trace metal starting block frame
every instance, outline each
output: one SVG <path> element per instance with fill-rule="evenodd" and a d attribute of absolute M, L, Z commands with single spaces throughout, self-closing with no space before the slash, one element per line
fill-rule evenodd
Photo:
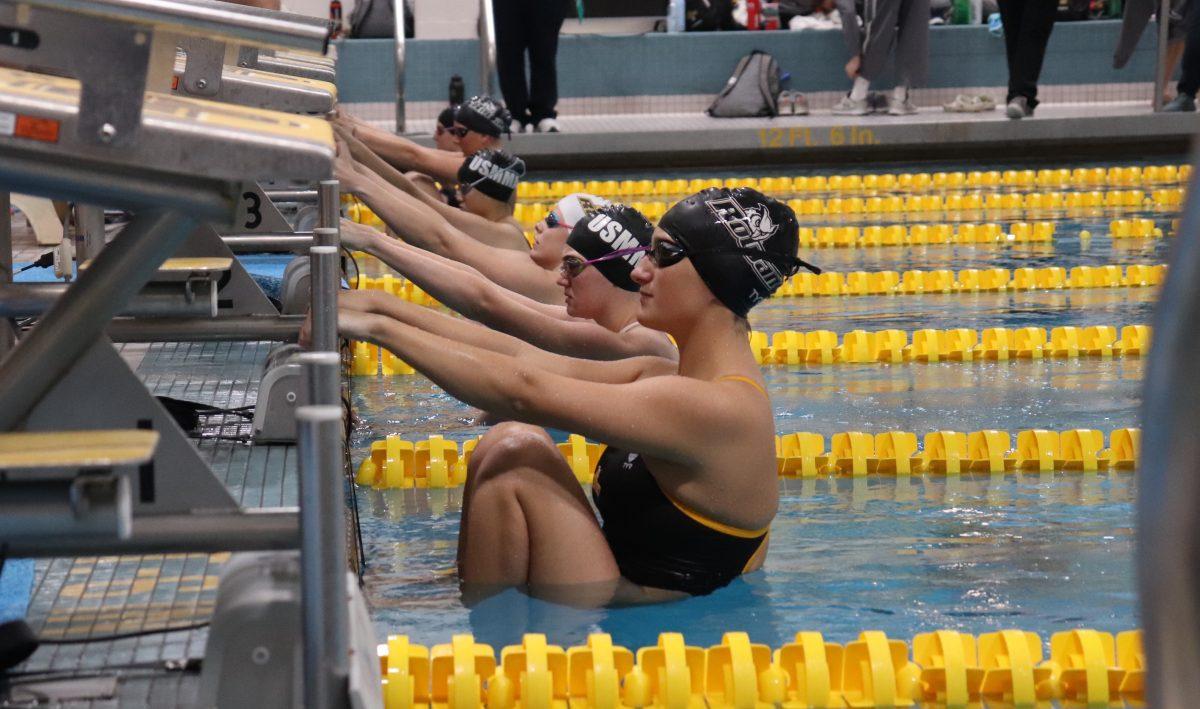
<path fill-rule="evenodd" d="M 260 108 L 303 114 L 324 115 L 332 111 L 336 104 L 337 93 L 335 85 L 328 82 L 224 64 L 222 43 L 195 37 L 180 37 L 179 44 L 185 55 L 177 57 L 172 84 L 172 93 Z"/>
<path fill-rule="evenodd" d="M 0 522 L 4 550 L 15 557 L 301 548 L 298 582 L 293 571 L 285 584 L 300 589 L 299 600 L 279 617 L 294 639 L 280 654 L 301 653 L 301 661 L 264 666 L 255 656 L 265 628 L 238 621 L 269 610 L 273 600 L 230 577 L 230 589 L 222 589 L 206 652 L 205 695 L 226 703 L 248 687 L 292 687 L 294 691 L 273 696 L 251 691 L 249 696 L 262 709 L 295 706 L 299 697 L 307 707 L 382 707 L 372 633 L 360 602 L 352 623 L 346 567 L 340 359 L 336 351 L 337 246 L 313 246 L 313 352 L 301 355 L 311 405 L 297 409 L 300 509 L 242 511 L 165 410 L 126 365 L 103 334 L 110 321 L 204 221 L 229 228 L 245 210 L 238 204 L 249 183 L 270 178 L 311 183 L 330 176 L 334 154 L 332 132 L 325 121 L 144 91 L 170 78 L 174 60 L 174 34 L 197 34 L 311 51 L 324 48 L 327 33 L 269 17 L 241 16 L 214 0 L 30 0 L 0 6 L 0 22 L 11 28 L 15 45 L 0 47 L 0 63 L 56 76 L 0 68 L 0 190 L 132 210 L 135 216 L 0 363 L 0 431 L 136 429 L 158 432 L 157 447 L 118 498 L 130 501 L 128 525 L 116 520 L 110 533 L 87 534 L 68 519 L 64 536 L 56 542 Z M 0 503 L 14 501 L 19 492 L 7 478 L 0 480 Z M 31 479 L 36 494 L 53 497 L 54 490 Z"/>
<path fill-rule="evenodd" d="M 139 477 L 128 539 L 89 535 L 55 543 L 25 535 L 5 536 L 9 551 L 27 556 L 72 554 L 295 547 L 299 539 L 296 511 L 243 512 L 176 424 L 101 334 L 111 318 L 155 276 L 160 264 L 175 253 L 200 220 L 228 224 L 238 215 L 238 196 L 246 182 L 275 176 L 312 182 L 328 175 L 333 161 L 332 136 L 325 121 L 141 91 L 159 56 L 168 70 L 175 51 L 154 53 L 157 24 L 221 34 L 223 25 L 195 12 L 208 9 L 205 3 L 158 1 L 150 9 L 122 0 L 75 4 L 35 0 L 20 14 L 9 5 L 0 6 L 2 21 L 41 38 L 38 47 L 25 54 L 11 47 L 0 47 L 0 61 L 82 76 L 84 81 L 0 68 L 0 119 L 11 120 L 11 132 L 0 131 L 0 188 L 48 197 L 133 210 L 136 216 L 50 308 L 41 321 L 0 364 L 0 430 L 143 428 L 160 433 L 148 476 Z M 64 26 L 79 27 L 104 27 L 116 44 L 91 43 L 66 50 Z M 127 85 L 115 87 L 79 68 L 100 65 Z M 295 42 L 305 49 L 324 42 L 300 28 Z M 293 36 L 277 23 L 269 35 L 286 44 Z M 260 37 L 235 23 L 234 38 Z M 113 64 L 130 68 L 136 82 L 112 69 Z M 120 55 L 109 63 L 89 54 Z"/>
<path fill-rule="evenodd" d="M 237 66 L 272 73 L 305 78 L 336 84 L 336 73 L 334 61 L 324 56 L 286 53 L 250 46 L 241 46 L 236 61 Z"/>

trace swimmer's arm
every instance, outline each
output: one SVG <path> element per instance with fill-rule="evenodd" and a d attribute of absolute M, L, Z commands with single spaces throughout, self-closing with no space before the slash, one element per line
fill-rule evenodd
<path fill-rule="evenodd" d="M 702 464 L 714 445 L 752 430 L 755 414 L 746 403 L 723 396 L 720 385 L 677 376 L 652 376 L 621 384 L 594 382 L 550 372 L 519 357 L 508 356 L 451 341 L 381 316 L 341 313 L 338 324 L 345 336 L 369 341 L 389 349 L 459 400 L 508 419 L 569 430 L 617 447 L 684 464 Z"/>
<path fill-rule="evenodd" d="M 359 166 L 368 170 L 383 179 L 394 187 L 415 195 L 420 190 L 405 175 L 383 159 L 349 131 L 339 124 L 335 124 L 335 131 L 347 148 L 351 156 Z"/>
<path fill-rule="evenodd" d="M 342 292 L 339 304 L 339 311 L 353 311 L 384 316 L 402 324 L 418 328 L 423 332 L 454 342 L 458 346 L 466 345 L 515 358 L 549 372 L 591 381 L 615 383 L 630 382 L 642 377 L 675 372 L 676 363 L 653 357 L 636 357 L 610 362 L 586 361 L 542 351 L 509 335 L 495 331 L 477 323 L 453 317 L 437 311 L 410 303 L 387 293 L 366 290 Z"/>
<path fill-rule="evenodd" d="M 530 250 L 529 244 L 521 230 L 510 222 L 494 222 L 479 215 L 456 208 L 438 200 L 427 193 L 422 193 L 421 199 L 455 226 L 473 238 L 486 245 L 526 253 Z"/>
<path fill-rule="evenodd" d="M 383 160 L 360 141 L 348 134 L 339 132 L 345 141 L 354 159 L 361 165 L 377 175 L 392 186 L 419 200 L 466 234 L 486 245 L 528 252 L 529 246 L 523 233 L 511 223 L 496 223 L 480 216 L 449 205 L 419 187 L 407 176 Z M 456 184 L 457 173 L 455 179 L 448 184 Z"/>
<path fill-rule="evenodd" d="M 361 122 L 356 121 L 350 124 L 352 135 L 388 163 L 400 170 L 414 170 L 431 176 L 444 184 L 455 184 L 457 176 L 457 171 L 463 159 L 461 153 L 440 150 L 419 145 L 412 141 Z"/>
<path fill-rule="evenodd" d="M 527 253 L 487 246 L 471 238 L 410 196 L 396 190 L 389 190 L 375 181 L 365 180 L 357 194 L 394 232 L 408 243 L 436 254 L 473 267 L 494 283 L 544 303 L 560 302 L 563 294 L 556 284 L 556 275 L 533 264 Z"/>
<path fill-rule="evenodd" d="M 347 223 L 343 228 L 343 238 L 351 248 L 367 252 L 398 271 L 447 307 L 467 317 L 551 352 L 588 359 L 617 359 L 650 353 L 673 358 L 675 349 L 662 337 L 662 347 L 656 348 L 650 338 L 633 339 L 617 335 L 593 322 L 565 317 L 565 308 L 538 303 L 502 287 L 488 279 L 471 267 L 413 247 L 370 228 Z"/>
<path fill-rule="evenodd" d="M 509 333 L 542 349 L 568 356 L 596 360 L 611 360 L 644 355 L 652 355 L 677 360 L 677 351 L 662 334 L 644 330 L 633 333 L 618 334 L 591 320 L 574 319 L 567 320 L 546 316 L 524 307 L 510 299 L 503 299 L 483 301 L 489 317 L 482 322 Z"/>

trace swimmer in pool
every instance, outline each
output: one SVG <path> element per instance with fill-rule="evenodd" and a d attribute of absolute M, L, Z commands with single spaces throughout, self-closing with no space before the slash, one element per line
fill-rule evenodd
<path fill-rule="evenodd" d="M 334 119 L 336 125 L 347 131 L 390 164 L 402 172 L 417 172 L 444 185 L 454 185 L 462 159 L 484 149 L 499 149 L 504 147 L 504 135 L 510 132 L 511 117 L 503 105 L 490 96 L 480 95 L 471 98 L 459 107 L 450 131 L 459 139 L 459 153 L 441 149 L 424 147 L 408 139 L 377 128 L 344 112 Z"/>
<path fill-rule="evenodd" d="M 454 127 L 460 105 L 452 104 L 441 111 L 436 120 L 434 138 L 435 146 L 440 150 L 454 152 L 461 152 L 460 139 Z"/>
<path fill-rule="evenodd" d="M 565 198 L 535 226 L 535 240 L 532 249 L 511 249 L 481 242 L 454 225 L 429 205 L 402 191 L 394 189 L 375 173 L 359 171 L 340 153 L 334 168 L 342 190 L 357 195 L 388 227 L 391 232 L 411 245 L 471 267 L 493 282 L 509 290 L 542 303 L 557 305 L 565 304 L 564 293 L 558 282 L 563 246 L 571 227 L 589 211 L 607 203 L 602 199 L 586 195 L 572 195 Z"/>
<path fill-rule="evenodd" d="M 522 226 L 512 217 L 517 197 L 517 186 L 525 173 L 525 163 L 504 150 L 485 149 L 465 158 L 461 164 L 455 182 L 440 191 L 427 189 L 377 156 L 361 142 L 339 129 L 339 172 L 345 172 L 350 168 L 369 176 L 381 177 L 385 183 L 427 204 L 456 227 L 485 244 L 523 251 L 529 248 Z M 454 196 L 452 202 L 444 199 L 447 190 Z M 342 154 L 348 155 L 351 161 L 341 158 Z"/>
<path fill-rule="evenodd" d="M 680 360 L 641 358 L 602 362 L 563 358 L 554 369 L 528 364 L 523 359 L 452 341 L 383 316 L 341 309 L 338 324 L 344 336 L 374 342 L 392 351 L 460 400 L 512 419 L 489 430 L 471 456 L 459 537 L 458 570 L 468 604 L 512 586 L 548 600 L 578 605 L 655 602 L 711 593 L 744 573 L 760 568 L 766 555 L 769 526 L 778 506 L 773 414 L 761 374 L 747 341 L 749 309 L 772 294 L 799 267 L 818 270 L 797 259 L 798 229 L 794 213 L 786 205 L 750 189 L 708 189 L 679 202 L 662 218 L 650 249 L 632 273 L 640 294 L 638 318 L 643 325 L 669 332 L 680 345 Z M 598 465 L 593 493 L 601 521 L 542 425 L 576 432 L 608 446 Z"/>
<path fill-rule="evenodd" d="M 576 223 L 561 250 L 558 283 L 565 296 L 565 305 L 545 305 L 497 285 L 474 269 L 408 245 L 367 226 L 342 221 L 342 243 L 349 248 L 370 253 L 400 272 L 444 305 L 469 318 L 549 352 L 588 359 L 616 359 L 649 354 L 675 360 L 679 353 L 664 333 L 644 327 L 638 322 L 639 296 L 631 274 L 649 244 L 653 228 L 641 213 L 625 205 L 607 205 Z M 342 294 L 346 307 L 396 317 L 404 301 L 383 292 L 364 290 Z"/>

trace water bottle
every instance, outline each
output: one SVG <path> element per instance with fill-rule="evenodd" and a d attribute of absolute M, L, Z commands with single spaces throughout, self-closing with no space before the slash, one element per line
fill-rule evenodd
<path fill-rule="evenodd" d="M 667 31 L 673 33 L 684 32 L 686 28 L 686 0 L 669 0 L 667 20 Z"/>
<path fill-rule="evenodd" d="M 992 13 L 988 18 L 988 30 L 991 35 L 995 37 L 1003 37 L 1004 31 L 1002 19 L 999 13 Z"/>
<path fill-rule="evenodd" d="M 970 0 L 952 0 L 951 5 L 951 12 L 950 23 L 957 25 L 969 23 L 970 7 Z"/>
<path fill-rule="evenodd" d="M 329 4 L 329 20 L 332 27 L 330 34 L 330 39 L 333 40 L 340 38 L 343 31 L 343 10 L 341 0 L 331 0 Z"/>
<path fill-rule="evenodd" d="M 455 74 L 451 78 L 449 84 L 449 105 L 461 105 L 465 100 L 465 88 L 463 80 L 460 75 Z"/>
<path fill-rule="evenodd" d="M 762 28 L 765 30 L 779 30 L 781 27 L 781 21 L 779 7 L 779 3 L 771 1 L 764 1 L 761 6 L 762 20 Z"/>
<path fill-rule="evenodd" d="M 761 0 L 746 0 L 747 18 L 746 30 L 757 30 L 761 29 Z"/>

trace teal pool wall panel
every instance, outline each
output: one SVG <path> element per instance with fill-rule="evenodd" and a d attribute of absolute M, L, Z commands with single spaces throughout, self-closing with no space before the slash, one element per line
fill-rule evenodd
<path fill-rule="evenodd" d="M 755 48 L 769 52 L 777 58 L 783 72 L 791 74 L 790 87 L 800 91 L 833 91 L 848 88 L 842 68 L 848 56 L 840 31 L 811 32 L 743 32 L 670 34 L 658 33 L 630 36 L 565 35 L 561 37 L 558 61 L 560 95 L 566 98 L 715 94 L 725 82 L 739 58 Z M 1156 29 L 1151 24 L 1129 64 L 1123 70 L 1112 69 L 1112 55 L 1120 28 L 1119 21 L 1058 23 L 1051 38 L 1042 76 L 1043 84 L 1098 84 L 1153 81 Z M 929 88 L 1006 85 L 1007 75 L 1003 39 L 989 34 L 986 27 L 944 26 L 931 28 Z M 444 101 L 451 74 L 461 74 L 469 94 L 479 87 L 479 57 L 477 40 L 411 40 L 407 42 L 406 98 L 410 101 Z M 393 40 L 346 40 L 339 43 L 338 84 L 340 100 L 349 103 L 391 101 L 395 98 Z"/>

